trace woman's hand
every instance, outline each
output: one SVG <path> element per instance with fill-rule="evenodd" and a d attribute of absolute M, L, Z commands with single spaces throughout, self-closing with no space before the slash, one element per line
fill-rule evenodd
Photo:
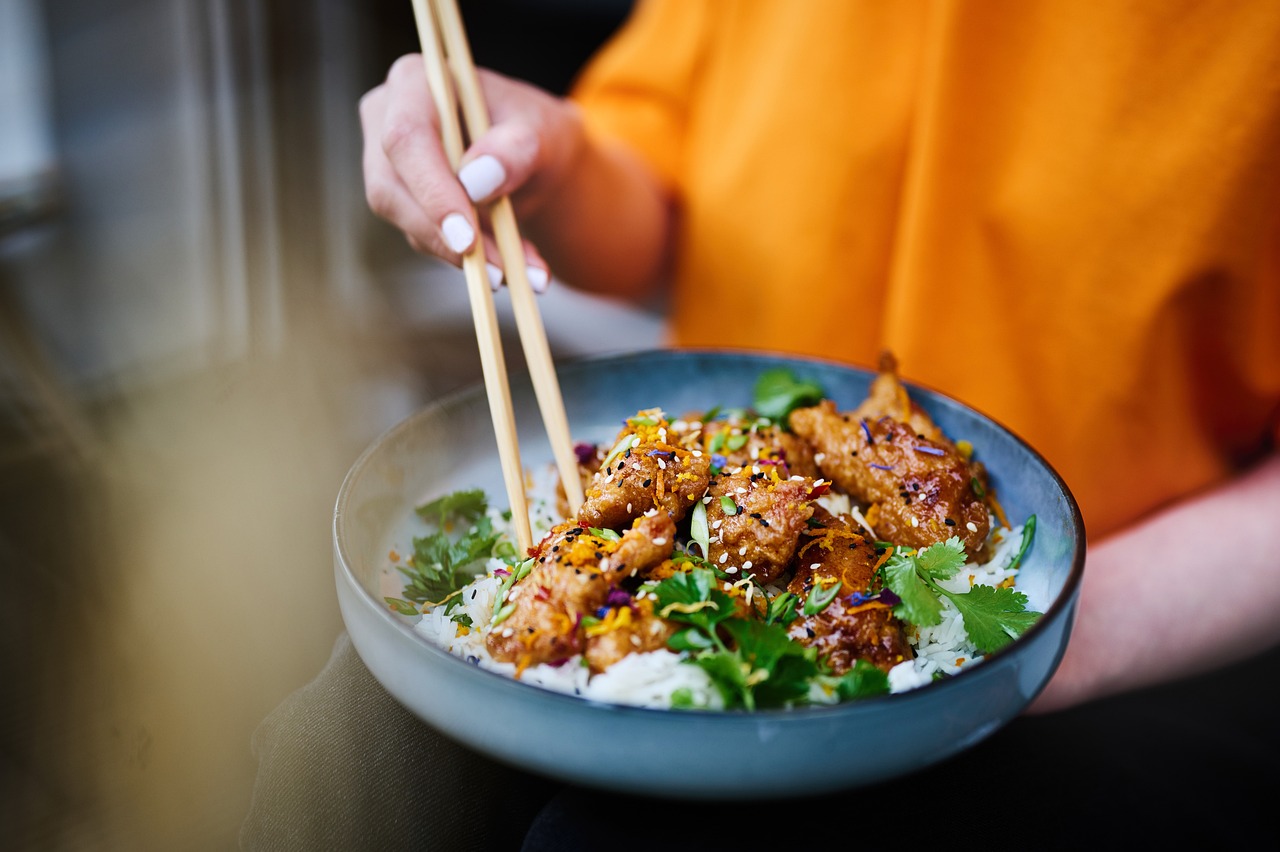
<path fill-rule="evenodd" d="M 492 128 L 467 151 L 456 177 L 441 145 L 439 119 L 427 86 L 422 57 L 414 53 L 395 61 L 385 82 L 365 95 L 359 104 L 364 137 L 363 164 L 367 201 L 374 212 L 401 230 L 414 250 L 436 256 L 456 265 L 478 237 L 483 240 L 494 286 L 501 280 L 500 257 L 492 238 L 476 220 L 472 203 L 510 194 L 522 217 L 534 217 L 540 202 L 564 174 L 581 144 L 581 124 L 572 105 L 533 87 L 481 69 L 479 78 L 491 112 Z M 529 280 L 536 290 L 545 289 L 549 280 L 547 265 L 526 241 Z"/>
<path fill-rule="evenodd" d="M 551 275 L 544 254 L 556 265 L 557 274 L 574 285 L 616 295 L 641 295 L 655 285 L 666 265 L 670 247 L 671 207 L 658 183 L 640 160 L 620 145 L 593 142 L 586 133 L 578 108 L 571 102 L 496 73 L 479 70 L 480 82 L 491 114 L 491 129 L 469 147 L 455 176 L 440 142 L 439 120 L 426 81 L 422 57 L 414 53 L 395 61 L 385 82 L 366 94 L 359 105 L 364 137 L 363 170 L 369 208 L 401 230 L 414 250 L 457 264 L 478 238 L 484 241 L 491 283 L 496 287 L 502 279 L 500 255 L 483 222 L 477 222 L 472 203 L 510 195 L 526 239 L 525 252 L 530 284 L 544 291 Z"/>

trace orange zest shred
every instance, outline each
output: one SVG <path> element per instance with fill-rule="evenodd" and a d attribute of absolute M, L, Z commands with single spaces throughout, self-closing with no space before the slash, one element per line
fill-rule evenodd
<path fill-rule="evenodd" d="M 996 516 L 1002 527 L 1011 529 L 1012 528 L 1002 507 L 992 492 L 988 489 L 987 494 L 987 502 Z"/>

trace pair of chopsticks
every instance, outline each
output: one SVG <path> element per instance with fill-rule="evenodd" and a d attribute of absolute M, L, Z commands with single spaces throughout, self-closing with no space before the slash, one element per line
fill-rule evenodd
<path fill-rule="evenodd" d="M 572 514 L 576 515 L 583 501 L 582 488 L 559 385 L 533 289 L 528 280 L 522 242 L 510 199 L 504 196 L 490 204 L 490 220 L 503 265 L 517 326 L 539 407 Z M 466 148 L 458 111 L 459 103 L 469 139 L 473 141 L 489 130 L 490 121 L 456 0 L 412 0 L 430 90 L 438 113 L 444 150 L 455 173 Z M 521 554 L 533 545 L 512 404 L 482 239 L 478 235 L 475 244 L 462 260 L 480 352 L 483 374 L 513 521 Z"/>

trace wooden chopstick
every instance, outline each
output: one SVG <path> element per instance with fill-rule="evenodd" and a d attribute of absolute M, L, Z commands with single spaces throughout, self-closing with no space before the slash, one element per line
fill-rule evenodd
<path fill-rule="evenodd" d="M 576 516 L 584 499 L 577 459 L 573 447 L 561 392 L 536 298 L 528 279 L 523 244 L 510 198 L 503 196 L 491 203 L 489 213 L 512 301 L 513 311 L 539 407 L 565 491 L 571 515 Z M 428 0 L 435 11 L 443 40 L 445 56 L 452 72 L 470 140 L 475 141 L 490 128 L 490 118 L 456 0 Z"/>
<path fill-rule="evenodd" d="M 474 246 L 463 256 L 463 268 L 469 295 L 490 411 L 496 435 L 501 466 L 520 553 L 522 557 L 533 544 L 515 421 L 492 290 L 488 278 L 482 239 L 477 239 Z M 452 168 L 456 171 L 465 149 L 448 68 L 435 18 L 424 0 L 412 0 L 430 90 L 439 115 L 443 145 Z"/>

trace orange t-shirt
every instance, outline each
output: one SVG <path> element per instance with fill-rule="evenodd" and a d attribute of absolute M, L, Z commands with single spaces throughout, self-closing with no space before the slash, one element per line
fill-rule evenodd
<path fill-rule="evenodd" d="M 1273 446 L 1280 417 L 1280 3 L 1230 2 L 1016 0 L 885 2 L 878 0 L 647 1 L 586 71 L 575 91 L 592 132 L 623 140 L 639 152 L 671 190 L 681 208 L 672 293 L 672 340 L 677 345 L 745 347 L 816 355 L 871 366 L 885 347 L 896 353 L 904 377 L 944 391 L 995 417 L 1037 447 L 1069 482 L 1093 535 L 1117 529 L 1164 503 L 1222 480 Z"/>

